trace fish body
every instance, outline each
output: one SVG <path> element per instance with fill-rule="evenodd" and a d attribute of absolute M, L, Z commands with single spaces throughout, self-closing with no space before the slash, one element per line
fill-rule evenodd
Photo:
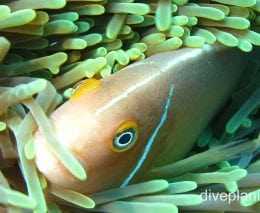
<path fill-rule="evenodd" d="M 36 163 L 39 169 L 52 184 L 86 193 L 93 193 L 147 179 L 146 174 L 151 168 L 168 164 L 183 158 L 191 149 L 202 130 L 206 127 L 230 96 L 236 85 L 245 67 L 249 55 L 233 48 L 229 48 L 218 45 L 212 46 L 206 45 L 202 48 L 184 48 L 179 50 L 157 54 L 127 67 L 109 77 L 91 83 L 90 89 L 79 89 L 71 99 L 54 111 L 50 118 L 57 138 L 62 143 L 76 156 L 86 170 L 89 178 L 85 181 L 80 181 L 71 174 L 54 155 L 46 145 L 45 139 L 40 130 L 36 131 Z"/>

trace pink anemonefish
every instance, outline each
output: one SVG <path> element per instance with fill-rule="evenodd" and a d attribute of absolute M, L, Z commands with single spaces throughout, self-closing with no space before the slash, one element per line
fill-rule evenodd
<path fill-rule="evenodd" d="M 50 117 L 57 139 L 73 153 L 81 163 L 88 174 L 88 178 L 84 181 L 79 180 L 70 173 L 48 148 L 40 129 L 35 133 L 36 143 L 36 163 L 38 168 L 52 184 L 75 190 L 84 193 L 93 193 L 147 179 L 147 173 L 155 166 L 162 166 L 183 158 L 192 147 L 201 132 L 209 123 L 230 96 L 240 77 L 246 65 L 248 54 L 235 49 L 217 45 L 206 45 L 202 48 L 184 48 L 174 51 L 161 53 L 150 57 L 142 61 L 135 63 L 108 77 L 100 80 L 91 79 L 87 80 L 77 88 L 71 99 L 56 109 Z"/>

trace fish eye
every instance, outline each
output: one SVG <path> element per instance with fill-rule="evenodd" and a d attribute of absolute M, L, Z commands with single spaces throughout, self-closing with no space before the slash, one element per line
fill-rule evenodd
<path fill-rule="evenodd" d="M 137 140 L 138 136 L 138 127 L 136 123 L 132 121 L 127 121 L 120 126 L 113 138 L 111 149 L 116 152 L 121 152 L 125 151 L 129 149 L 134 145 Z"/>

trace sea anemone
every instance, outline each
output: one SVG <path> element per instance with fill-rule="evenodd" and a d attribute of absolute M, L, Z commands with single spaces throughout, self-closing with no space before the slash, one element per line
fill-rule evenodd
<path fill-rule="evenodd" d="M 0 195 L 0 210 L 7 212 L 22 212 L 29 209 L 35 212 L 82 212 L 94 211 L 117 212 L 160 212 L 211 211 L 260 212 L 260 163 L 259 159 L 260 135 L 260 119 L 259 115 L 260 95 L 260 74 L 259 63 L 256 59 L 259 54 L 260 36 L 259 32 L 260 20 L 260 0 L 200 0 L 196 1 L 180 0 L 137 1 L 129 0 L 3 0 L 0 6 L 0 63 Z M 89 195 L 84 195 L 78 192 L 56 186 L 50 187 L 48 181 L 37 169 L 35 163 L 35 145 L 33 133 L 41 125 L 49 134 L 49 145 L 73 174 L 80 179 L 86 178 L 85 171 L 75 157 L 52 137 L 52 129 L 48 117 L 59 105 L 71 97 L 79 82 L 88 78 L 105 78 L 119 71 L 130 64 L 160 52 L 171 51 L 186 47 L 199 48 L 206 44 L 217 43 L 246 52 L 256 49 L 256 56 L 249 65 L 240 85 L 234 93 L 227 106 L 200 136 L 195 147 L 185 159 L 166 166 L 155 168 L 151 171 L 152 180 Z M 232 200 L 222 201 L 218 194 L 232 195 L 239 190 Z M 207 190 L 206 196 L 216 196 L 213 200 L 205 199 L 201 194 Z"/>

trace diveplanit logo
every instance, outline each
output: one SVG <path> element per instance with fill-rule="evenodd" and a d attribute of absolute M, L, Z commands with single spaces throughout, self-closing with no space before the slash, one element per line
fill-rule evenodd
<path fill-rule="evenodd" d="M 241 205 L 246 206 L 250 206 L 260 201 L 260 189 L 257 190 L 253 192 L 240 192 L 238 189 L 237 191 L 233 193 L 223 192 L 214 192 L 209 189 L 204 190 L 206 191 L 200 193 L 200 195 L 203 201 L 220 201 L 227 202 L 230 204 L 235 201 L 240 202 Z"/>

